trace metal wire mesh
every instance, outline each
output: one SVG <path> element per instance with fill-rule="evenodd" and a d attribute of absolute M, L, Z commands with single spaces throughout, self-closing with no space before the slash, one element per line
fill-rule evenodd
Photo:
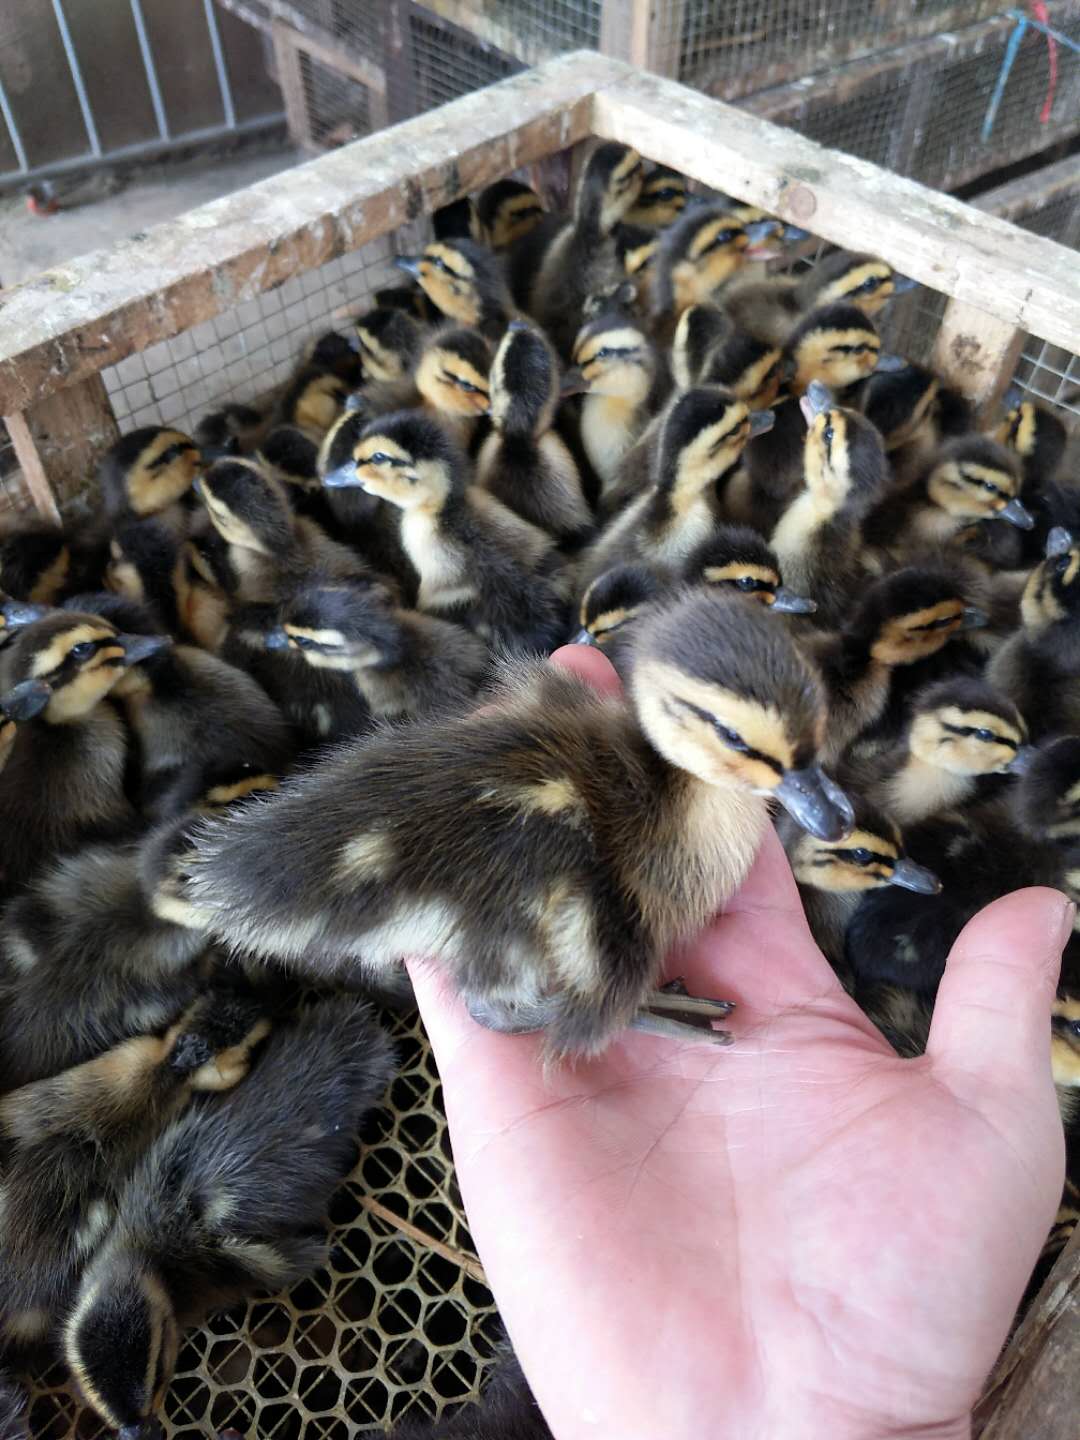
<path fill-rule="evenodd" d="M 361 83 L 332 69 L 301 49 L 298 58 L 306 112 L 310 119 L 309 139 L 318 148 L 333 148 L 370 133 L 372 126 L 368 89 Z"/>
<path fill-rule="evenodd" d="M 328 1267 L 283 1294 L 262 1298 L 215 1316 L 184 1342 L 162 1416 L 168 1440 L 201 1440 L 228 1426 L 259 1440 L 340 1440 L 383 1429 L 406 1414 L 435 1415 L 447 1404 L 476 1396 L 499 1328 L 491 1295 L 479 1278 L 471 1240 L 463 1224 L 437 1073 L 418 1018 L 392 1022 L 402 1065 L 384 1106 L 367 1125 L 362 1154 L 349 1180 L 337 1191 L 331 1206 L 331 1252 Z M 29 1418 L 33 1440 L 105 1440 L 111 1432 L 77 1402 L 59 1366 L 33 1381 Z M 436 1243 L 419 1241 L 371 1211 L 373 1204 L 399 1217 Z"/>

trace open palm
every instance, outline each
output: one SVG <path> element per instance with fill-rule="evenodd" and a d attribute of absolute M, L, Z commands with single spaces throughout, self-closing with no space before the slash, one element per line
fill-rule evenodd
<path fill-rule="evenodd" d="M 736 1000 L 731 1049 L 683 1044 L 630 1032 L 598 1060 L 544 1074 L 536 1037 L 491 1035 L 474 1024 L 431 966 L 413 964 L 414 979 L 443 1080 L 456 1162 L 471 1226 L 506 1324 L 557 1440 L 669 1440 L 966 1435 L 970 1408 L 996 1355 L 1056 1208 L 1064 1151 L 1049 1067 L 1049 1007 L 1069 916 L 1057 892 L 1028 889 L 996 903 L 971 922 L 949 959 L 926 1057 L 901 1061 L 843 991 L 811 939 L 783 850 L 771 834 L 746 885 L 705 933 L 669 966 L 694 992 Z M 602 687 L 617 684 L 601 656 L 559 656 Z"/>

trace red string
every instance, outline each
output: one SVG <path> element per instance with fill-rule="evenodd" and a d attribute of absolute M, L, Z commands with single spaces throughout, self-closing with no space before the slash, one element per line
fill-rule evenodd
<path fill-rule="evenodd" d="M 1047 34 L 1048 56 L 1048 86 L 1040 117 L 1040 123 L 1044 125 L 1049 124 L 1057 86 L 1058 74 L 1058 48 L 1056 40 Z M 1035 19 L 1045 26 L 1050 26 L 1048 7 L 1044 0 L 1031 0 L 1031 10 Z"/>

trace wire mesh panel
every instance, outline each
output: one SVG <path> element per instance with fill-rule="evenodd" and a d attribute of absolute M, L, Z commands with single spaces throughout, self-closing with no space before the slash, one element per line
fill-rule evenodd
<path fill-rule="evenodd" d="M 392 1022 L 401 1066 L 384 1106 L 366 1126 L 362 1152 L 351 1177 L 337 1192 L 331 1204 L 331 1252 L 328 1267 L 283 1294 L 259 1299 L 216 1315 L 184 1341 L 162 1416 L 168 1440 L 203 1440 L 229 1426 L 254 1440 L 341 1440 L 385 1428 L 406 1414 L 436 1415 L 447 1404 L 476 1396 L 499 1329 L 495 1310 L 462 1220 L 437 1072 L 418 1018 Z M 29 1415 L 33 1440 L 106 1440 L 112 1433 L 76 1401 L 60 1366 L 34 1382 Z"/>

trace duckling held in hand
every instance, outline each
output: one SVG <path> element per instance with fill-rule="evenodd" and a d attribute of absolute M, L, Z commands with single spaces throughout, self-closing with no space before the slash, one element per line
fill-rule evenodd
<path fill-rule="evenodd" d="M 253 1077 L 210 1105 L 191 1107 L 162 1133 L 122 1187 L 115 1220 L 86 1269 L 63 1335 L 63 1353 L 83 1394 L 106 1423 L 138 1435 L 159 1406 L 172 1378 L 182 1330 L 248 1293 L 277 1290 L 320 1267 L 327 1251 L 320 1234 L 330 1196 L 354 1162 L 356 1129 L 393 1074 L 390 1044 L 364 1007 L 338 997 L 308 1007 L 292 1023 L 276 1026 L 257 1059 Z"/>
<path fill-rule="evenodd" d="M 761 606 L 702 589 L 640 618 L 631 671 L 630 703 L 601 697 L 577 676 L 550 666 L 515 667 L 497 704 L 462 719 L 413 726 L 336 753 L 334 760 L 288 782 L 277 796 L 203 829 L 189 872 L 188 893 L 214 933 L 235 950 L 264 954 L 320 975 L 378 972 L 406 955 L 432 956 L 448 966 L 475 1019 L 502 1030 L 545 1029 L 549 1056 L 597 1054 L 628 1026 L 684 1035 L 672 1016 L 688 1015 L 699 1039 L 715 1038 L 707 1024 L 728 1006 L 659 991 L 664 956 L 701 928 L 745 878 L 768 821 L 767 799 L 775 799 L 814 832 L 837 840 L 851 829 L 851 806 L 816 764 L 826 717 L 818 676 Z M 281 887 L 281 851 L 293 856 L 289 886 Z"/>
<path fill-rule="evenodd" d="M 477 460 L 477 483 L 520 516 L 552 535 L 563 547 L 580 545 L 593 531 L 593 516 L 583 492 L 579 472 L 570 451 L 553 426 L 560 395 L 560 368 L 554 348 L 538 329 L 521 320 L 512 322 L 496 353 L 490 374 L 492 433 L 484 442 Z"/>

